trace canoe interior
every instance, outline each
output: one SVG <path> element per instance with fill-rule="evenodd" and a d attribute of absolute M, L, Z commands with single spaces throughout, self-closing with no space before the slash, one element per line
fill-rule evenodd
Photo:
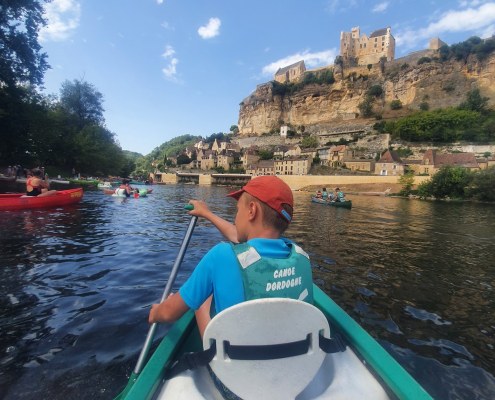
<path fill-rule="evenodd" d="M 314 286 L 315 305 L 323 312 L 330 322 L 331 330 L 339 332 L 360 359 L 364 360 L 369 370 L 382 384 L 386 392 L 393 397 L 409 400 L 432 400 L 431 396 L 426 392 L 398 362 L 346 313 L 318 287 Z M 127 386 L 116 398 L 116 400 L 138 400 L 155 398 L 157 391 L 160 387 L 167 367 L 184 353 L 202 350 L 202 343 L 195 322 L 194 313 L 190 311 L 177 321 L 158 346 L 141 373 L 137 376 L 132 375 Z"/>

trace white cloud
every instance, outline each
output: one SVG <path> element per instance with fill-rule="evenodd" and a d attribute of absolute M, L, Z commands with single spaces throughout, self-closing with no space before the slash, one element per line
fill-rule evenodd
<path fill-rule="evenodd" d="M 483 29 L 485 30 L 480 33 L 480 37 L 484 39 L 489 38 L 495 35 L 495 24 L 493 24 Z"/>
<path fill-rule="evenodd" d="M 345 12 L 352 8 L 353 8 L 357 6 L 357 0 L 328 0 L 326 6 L 326 11 L 330 12 L 332 14 L 339 12 Z"/>
<path fill-rule="evenodd" d="M 68 38 L 79 25 L 81 9 L 79 2 L 72 0 L 54 0 L 51 2 L 46 4 L 44 13 L 47 20 L 47 25 L 40 30 L 39 36 L 41 42 L 50 40 L 57 41 L 62 41 Z"/>
<path fill-rule="evenodd" d="M 163 4 L 164 0 L 156 0 L 157 4 L 159 5 Z"/>
<path fill-rule="evenodd" d="M 207 39 L 212 38 L 218 35 L 219 35 L 219 31 L 221 24 L 221 20 L 218 18 L 210 18 L 206 26 L 202 26 L 198 29 L 198 33 L 203 39 Z"/>
<path fill-rule="evenodd" d="M 168 63 L 166 67 L 162 69 L 162 71 L 166 78 L 173 81 L 176 81 L 177 70 L 176 67 L 179 62 L 179 61 L 175 56 L 175 51 L 173 47 L 169 45 L 167 45 L 164 52 L 162 56 L 167 62 Z"/>
<path fill-rule="evenodd" d="M 495 2 L 484 3 L 477 8 L 472 7 L 460 10 L 450 10 L 441 15 L 439 19 L 435 22 L 430 23 L 427 27 L 416 30 L 408 30 L 402 31 L 395 35 L 397 46 L 401 46 L 407 49 L 414 47 L 417 42 L 425 40 L 451 32 L 474 32 L 480 35 L 486 34 L 490 28 L 495 22 Z M 475 0 L 473 1 L 466 1 L 462 4 L 474 5 L 472 4 L 480 5 L 479 1 Z"/>
<path fill-rule="evenodd" d="M 307 51 L 302 52 L 291 55 L 278 60 L 267 65 L 262 68 L 262 76 L 274 75 L 276 71 L 280 68 L 286 67 L 299 61 L 304 60 L 306 67 L 311 68 L 333 64 L 333 63 L 338 52 L 336 48 L 319 52 L 311 53 Z"/>
<path fill-rule="evenodd" d="M 383 12 L 388 8 L 389 4 L 388 0 L 383 2 L 379 3 L 374 6 L 372 10 L 373 13 L 379 13 Z"/>
<path fill-rule="evenodd" d="M 175 29 L 174 27 L 170 25 L 167 21 L 164 21 L 161 25 L 163 28 L 169 30 L 174 31 Z"/>

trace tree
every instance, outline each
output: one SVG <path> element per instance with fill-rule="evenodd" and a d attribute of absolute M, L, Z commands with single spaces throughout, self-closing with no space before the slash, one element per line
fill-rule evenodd
<path fill-rule="evenodd" d="M 480 90 L 477 88 L 474 89 L 469 91 L 466 95 L 466 100 L 460 104 L 459 108 L 474 111 L 481 112 L 485 112 L 489 99 L 490 98 L 481 96 Z"/>
<path fill-rule="evenodd" d="M 397 110 L 402 108 L 402 102 L 399 100 L 398 99 L 391 101 L 390 106 L 390 108 L 393 110 Z"/>
<path fill-rule="evenodd" d="M 191 161 L 191 160 L 188 156 L 184 154 L 180 154 L 177 158 L 177 165 L 189 164 Z"/>
<path fill-rule="evenodd" d="M 14 88 L 15 86 L 27 84 L 37 86 L 42 84 L 44 72 L 49 68 L 46 53 L 41 52 L 41 47 L 38 41 L 38 32 L 41 27 L 45 26 L 46 22 L 43 18 L 43 0 L 15 0 L 13 1 L 2 1 L 0 5 L 0 88 Z"/>
<path fill-rule="evenodd" d="M 382 95 L 383 93 L 383 88 L 380 86 L 382 85 L 375 84 L 368 89 L 367 94 L 367 95 L 375 97 L 378 97 Z"/>
<path fill-rule="evenodd" d="M 319 144 L 318 139 L 314 136 L 307 136 L 306 138 L 305 136 L 301 142 L 301 147 L 306 148 L 314 148 L 318 147 Z"/>
<path fill-rule="evenodd" d="M 472 179 L 472 174 L 468 169 L 460 167 L 444 166 L 428 181 L 423 183 L 418 186 L 418 194 L 422 197 L 427 197 L 432 196 L 438 198 L 443 198 L 447 197 L 454 198 L 465 198 Z"/>
<path fill-rule="evenodd" d="M 86 124 L 90 123 L 98 125 L 102 125 L 104 122 L 103 111 L 103 95 L 91 84 L 82 80 L 77 80 L 77 79 L 72 82 L 67 80 L 63 82 L 60 92 L 60 103 L 61 107 L 75 118 L 76 125 L 80 129 Z"/>
<path fill-rule="evenodd" d="M 404 196 L 408 196 L 411 192 L 412 188 L 414 184 L 414 174 L 411 172 L 407 172 L 399 178 L 399 182 L 402 186 L 402 188 L 400 192 L 400 195 Z"/>
<path fill-rule="evenodd" d="M 358 104 L 358 108 L 360 112 L 363 117 L 371 117 L 373 114 L 373 103 L 374 99 L 373 97 L 368 95 L 365 98 L 362 102 Z"/>
<path fill-rule="evenodd" d="M 476 172 L 473 177 L 473 181 L 468 190 L 468 194 L 478 200 L 487 201 L 495 201 L 495 167 L 490 167 L 488 169 Z"/>
<path fill-rule="evenodd" d="M 239 133 L 239 129 L 237 125 L 231 125 L 230 130 L 230 132 L 234 133 L 232 134 L 237 134 Z"/>

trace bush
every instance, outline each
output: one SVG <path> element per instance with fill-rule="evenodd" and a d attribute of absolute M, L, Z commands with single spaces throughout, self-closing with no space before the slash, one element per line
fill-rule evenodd
<path fill-rule="evenodd" d="M 425 101 L 422 101 L 419 105 L 420 110 L 423 111 L 428 111 L 429 109 L 429 103 Z"/>
<path fill-rule="evenodd" d="M 467 190 L 469 196 L 474 198 L 478 200 L 487 201 L 495 201 L 495 167 L 491 167 L 485 170 L 479 171 L 474 174 L 471 186 Z"/>
<path fill-rule="evenodd" d="M 367 94 L 369 96 L 378 97 L 382 95 L 383 94 L 383 90 L 381 86 L 379 85 L 373 85 L 368 89 Z"/>
<path fill-rule="evenodd" d="M 362 116 L 365 117 L 371 117 L 373 114 L 373 97 L 369 96 L 365 96 L 367 97 L 358 105 L 358 109 L 359 109 Z"/>
<path fill-rule="evenodd" d="M 393 110 L 397 110 L 402 108 L 402 103 L 399 99 L 391 101 L 390 106 L 391 109 Z"/>
<path fill-rule="evenodd" d="M 418 60 L 417 65 L 420 65 L 426 63 L 430 63 L 432 61 L 430 57 L 422 57 Z"/>
<path fill-rule="evenodd" d="M 418 186 L 418 191 L 421 197 L 428 197 L 432 196 L 436 198 L 444 198 L 448 197 L 461 199 L 466 197 L 467 191 L 473 178 L 472 174 L 467 168 L 447 166 L 442 168 L 428 181 Z"/>

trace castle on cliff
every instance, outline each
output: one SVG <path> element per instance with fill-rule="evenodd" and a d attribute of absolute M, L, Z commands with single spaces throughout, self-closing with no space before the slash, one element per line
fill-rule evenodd
<path fill-rule="evenodd" d="M 369 37 L 365 34 L 360 35 L 360 27 L 353 27 L 350 32 L 341 32 L 340 39 L 340 54 L 345 61 L 355 60 L 359 65 L 375 64 L 379 62 L 381 57 L 385 57 L 387 61 L 393 60 L 395 55 L 395 38 L 392 36 L 390 27 L 379 29 L 373 32 Z"/>

